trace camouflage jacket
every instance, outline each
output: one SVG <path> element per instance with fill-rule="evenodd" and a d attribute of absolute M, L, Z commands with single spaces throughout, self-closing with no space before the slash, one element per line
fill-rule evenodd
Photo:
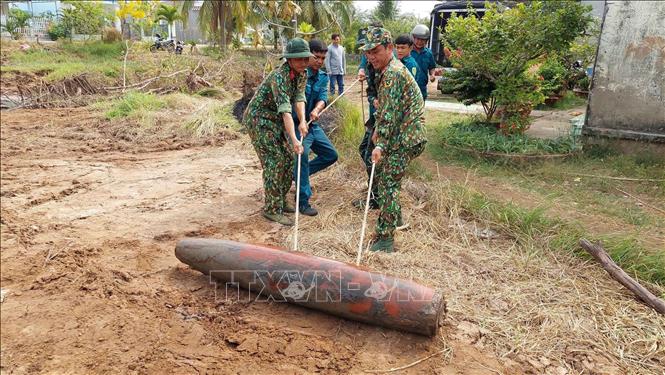
<path fill-rule="evenodd" d="M 424 130 L 424 101 L 420 90 L 413 76 L 408 70 L 394 55 L 383 72 L 377 72 L 377 83 L 379 104 L 376 115 L 376 126 L 378 137 L 376 146 L 381 147 L 384 151 L 389 152 L 408 149 L 426 141 Z"/>
<path fill-rule="evenodd" d="M 279 67 L 271 72 L 257 89 L 256 93 L 250 102 L 245 113 L 245 122 L 254 118 L 260 117 L 271 120 L 277 123 L 282 123 L 282 113 L 291 113 L 292 107 L 296 102 L 306 102 L 305 89 L 307 81 L 307 76 L 306 72 L 299 74 L 291 71 L 289 64 L 286 62 Z M 295 123 L 299 120 L 294 119 Z"/>

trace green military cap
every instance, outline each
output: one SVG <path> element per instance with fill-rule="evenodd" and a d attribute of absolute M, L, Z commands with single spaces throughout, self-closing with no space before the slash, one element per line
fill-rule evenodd
<path fill-rule="evenodd" d="M 309 47 L 308 42 L 301 38 L 294 38 L 288 41 L 286 48 L 286 52 L 281 56 L 286 59 L 293 58 L 301 58 L 314 56 L 311 52 Z"/>
<path fill-rule="evenodd" d="M 383 28 L 376 27 L 371 29 L 368 31 L 366 44 L 361 48 L 364 51 L 368 51 L 382 44 L 385 45 L 393 42 L 391 35 L 389 31 Z"/>

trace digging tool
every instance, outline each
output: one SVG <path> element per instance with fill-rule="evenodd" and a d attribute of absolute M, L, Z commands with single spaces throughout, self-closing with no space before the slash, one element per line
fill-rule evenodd
<path fill-rule="evenodd" d="M 354 265 L 306 254 L 262 246 L 215 239 L 186 238 L 178 242 L 175 251 L 176 258 L 220 283 L 216 285 L 216 297 L 239 299 L 260 302 L 289 302 L 348 319 L 428 336 L 436 336 L 440 319 L 445 315 L 446 305 L 441 292 L 413 281 L 373 272 Z"/>
<path fill-rule="evenodd" d="M 361 229 L 360 241 L 359 241 L 357 258 L 356 261 L 356 265 L 360 265 L 361 258 L 365 232 L 371 196 L 373 180 L 375 169 L 376 163 L 372 161 L 372 165 L 368 187 L 367 198 L 366 198 L 364 214 L 363 221 Z"/>
<path fill-rule="evenodd" d="M 296 186 L 296 194 L 295 217 L 294 227 L 293 244 L 293 251 L 298 251 L 298 240 L 299 218 L 299 213 L 300 209 L 299 204 L 300 182 L 301 170 L 301 162 L 302 154 L 299 154 L 298 157 L 297 169 Z M 344 91 L 321 111 L 319 114 L 319 116 L 323 114 L 329 108 L 340 98 L 349 91 L 349 89 L 358 83 L 359 79 L 357 79 L 351 83 L 345 91 Z M 306 127 L 310 126 L 313 120 L 311 119 L 307 122 Z M 299 141 L 302 143 L 304 139 L 302 133 Z"/>

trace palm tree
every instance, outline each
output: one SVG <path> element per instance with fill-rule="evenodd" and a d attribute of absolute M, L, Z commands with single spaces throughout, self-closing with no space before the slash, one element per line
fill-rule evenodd
<path fill-rule="evenodd" d="M 393 0 L 380 0 L 376 6 L 374 10 L 374 16 L 378 19 L 382 21 L 392 20 L 396 18 L 399 12 L 398 5 L 397 1 Z"/>
<path fill-rule="evenodd" d="M 300 0 L 296 2 L 302 10 L 300 15 L 303 21 L 310 23 L 316 30 L 322 30 L 332 28 L 332 31 L 340 32 L 346 29 L 351 25 L 354 7 L 352 1 L 346 0 L 327 1 L 323 0 Z"/>
<path fill-rule="evenodd" d="M 202 32 L 218 37 L 221 50 L 226 51 L 230 37 L 235 30 L 244 35 L 246 25 L 257 25 L 259 22 L 261 11 L 255 9 L 260 6 L 260 2 L 251 0 L 245 1 L 211 0 L 204 0 L 201 6 L 199 16 L 199 26 Z M 193 5 L 193 0 L 186 0 L 181 3 L 181 13 L 186 20 Z"/>
<path fill-rule="evenodd" d="M 169 28 L 169 38 L 176 39 L 175 26 L 175 21 L 184 19 L 182 15 L 176 7 L 165 4 L 160 4 L 158 8 L 155 13 L 155 20 L 164 20 L 168 22 Z"/>

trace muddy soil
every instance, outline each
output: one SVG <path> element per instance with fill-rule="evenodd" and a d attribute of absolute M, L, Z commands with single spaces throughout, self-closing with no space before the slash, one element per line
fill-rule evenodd
<path fill-rule="evenodd" d="M 246 136 L 214 138 L 212 142 L 187 142 L 177 139 L 157 144 L 128 143 L 105 131 L 98 116 L 83 108 L 3 111 L 1 128 L 1 285 L 5 299 L 1 305 L 1 374 L 84 373 L 192 374 L 197 373 L 252 374 L 263 373 L 360 373 L 404 366 L 438 352 L 435 356 L 407 369 L 403 373 L 470 374 L 520 374 L 530 369 L 501 357 L 467 339 L 465 327 L 445 321 L 437 338 L 432 339 L 351 322 L 288 304 L 248 302 L 220 298 L 207 278 L 178 261 L 174 255 L 175 242 L 187 236 L 221 238 L 247 242 L 283 245 L 290 231 L 261 218 L 261 168 Z M 357 192 L 351 188 L 348 200 Z"/>

